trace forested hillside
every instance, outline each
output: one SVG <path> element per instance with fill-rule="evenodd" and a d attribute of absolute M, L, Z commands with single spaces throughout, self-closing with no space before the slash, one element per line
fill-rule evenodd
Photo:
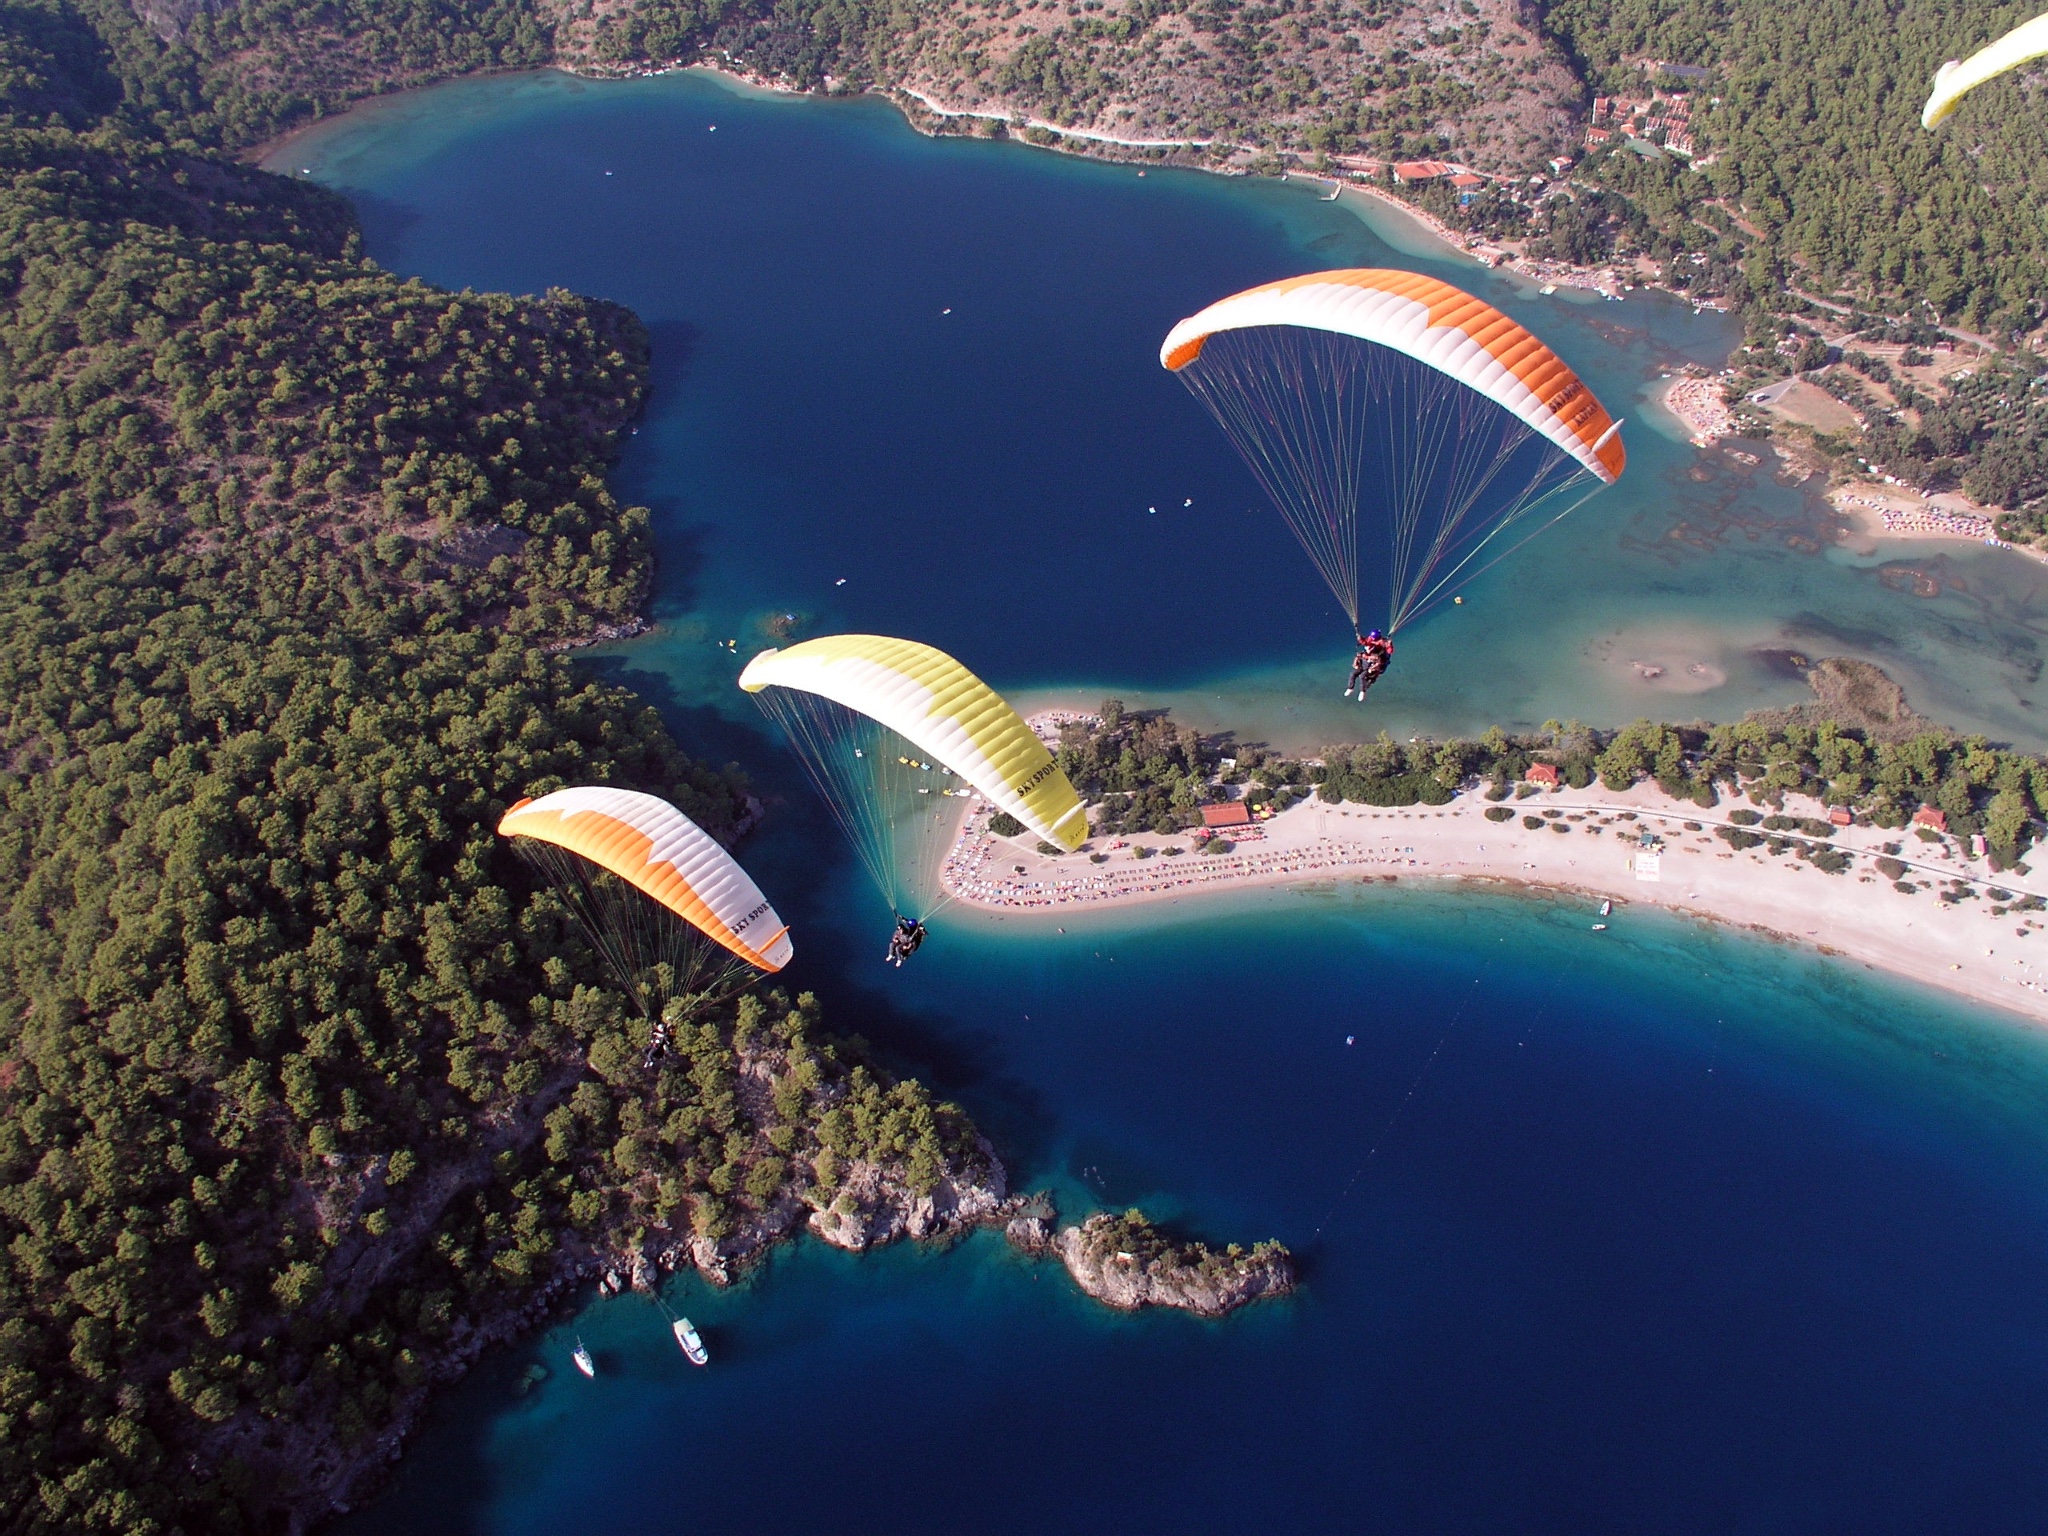
<path fill-rule="evenodd" d="M 1734 303 L 1748 322 L 1730 397 L 1798 371 L 1843 400 L 1860 424 L 1830 434 L 1758 419 L 1756 425 L 1807 440 L 1843 479 L 1878 473 L 1929 491 L 1958 490 L 2005 514 L 1997 525 L 2008 539 L 2048 539 L 2048 401 L 2042 398 L 2044 318 L 2048 318 L 2048 104 L 2039 72 L 2018 71 L 1974 92 L 1938 131 L 1922 129 L 1918 111 L 1941 61 L 1972 52 L 2029 16 L 2027 5 L 1973 6 L 1958 0 L 1820 0 L 1790 7 L 1765 0 L 1553 0 L 1545 25 L 1568 50 L 1590 90 L 1631 104 L 1608 115 L 1569 181 L 1527 208 L 1490 195 L 1468 210 L 1435 204 L 1440 214 L 1501 236 L 1533 236 L 1530 254 L 1584 264 L 1612 263 L 1632 278 Z M 1683 148 L 1659 147 L 1673 121 L 1682 122 Z"/>
<path fill-rule="evenodd" d="M 1428 155 L 1450 151 L 1502 172 L 1538 166 L 1568 141 L 1578 84 L 1521 8 L 1504 0 L 1276 0 L 945 0 L 941 3 L 705 7 L 692 0 L 635 0 L 566 10 L 556 38 L 563 57 L 600 65 L 711 54 L 810 89 L 832 83 L 898 89 L 950 110 L 1003 113 L 1127 139 L 1209 144 L 1223 158 L 1241 150 Z"/>
<path fill-rule="evenodd" d="M 1643 59 L 1710 68 L 1692 118 L 1705 181 L 1766 238 L 1778 277 L 1807 278 L 1819 288 L 1908 305 L 1973 330 L 2032 328 L 2048 285 L 2048 101 L 2036 77 L 2014 76 L 1967 99 L 1955 117 L 1935 133 L 1920 128 L 1919 107 L 1942 60 L 1968 54 L 2034 13 L 2028 4 L 1979 5 L 1957 0 L 1811 0 L 1791 6 L 1763 0 L 1553 0 L 1547 24 L 1574 51 L 1594 89 L 1644 90 Z"/>
<path fill-rule="evenodd" d="M 320 1510 L 442 1361 L 561 1266 L 665 1221 L 714 1237 L 801 1187 L 832 1199 L 828 1169 L 879 1158 L 919 1189 L 973 1147 L 956 1115 L 837 1056 L 807 1000 L 753 999 L 680 1030 L 669 1065 L 643 1070 L 646 1036 L 492 828 L 509 800 L 570 781 L 609 780 L 660 792 L 717 834 L 739 820 L 745 780 L 690 762 L 631 695 L 580 679 L 555 647 L 634 618 L 650 570 L 644 510 L 616 505 L 602 477 L 645 388 L 647 339 L 629 312 L 559 292 L 531 299 L 446 293 L 386 274 L 359 256 L 351 212 L 334 197 L 198 150 L 282 120 L 295 92 L 217 78 L 116 13 L 16 6 L 0 18 L 0 538 L 0 1530 L 201 1532 L 273 1529 Z M 259 24 L 284 38 L 292 13 L 277 6 Z"/>

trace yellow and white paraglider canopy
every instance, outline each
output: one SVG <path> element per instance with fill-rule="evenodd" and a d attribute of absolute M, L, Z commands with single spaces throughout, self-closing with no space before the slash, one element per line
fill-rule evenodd
<path fill-rule="evenodd" d="M 1921 116 L 1923 128 L 1932 129 L 1955 112 L 1964 94 L 2000 75 L 2048 53 L 2048 15 L 2040 16 L 2019 26 L 1964 60 L 1951 60 L 1941 66 Z"/>
<path fill-rule="evenodd" d="M 758 696 L 770 689 L 824 698 L 885 727 L 976 789 L 992 804 L 1064 850 L 1074 851 L 1087 836 L 1087 819 L 1078 795 L 1044 744 L 1006 701 L 960 662 L 934 647 L 913 641 L 873 635 L 853 634 L 822 637 L 756 655 L 741 673 L 739 686 Z"/>
<path fill-rule="evenodd" d="M 789 931 L 753 880 L 722 845 L 670 804 L 652 795 L 606 786 L 585 786 L 561 789 L 536 799 L 521 799 L 501 817 L 498 833 L 563 849 L 618 877 L 752 967 L 765 972 L 780 971 L 794 954 Z"/>

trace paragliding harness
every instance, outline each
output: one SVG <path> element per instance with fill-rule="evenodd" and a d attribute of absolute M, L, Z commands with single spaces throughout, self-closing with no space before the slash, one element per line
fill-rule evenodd
<path fill-rule="evenodd" d="M 1385 673 L 1394 650 L 1393 642 L 1375 629 L 1369 635 L 1357 636 L 1358 648 L 1344 696 L 1351 697 L 1355 689 L 1358 701 L 1363 702 L 1367 692 Z"/>
<path fill-rule="evenodd" d="M 649 1045 L 643 1059 L 643 1071 L 651 1071 L 669 1052 L 672 1037 L 670 1027 L 666 1017 L 655 1020 Z"/>
<path fill-rule="evenodd" d="M 885 963 L 890 963 L 900 968 L 904 961 L 920 947 L 924 939 L 926 930 L 920 921 L 906 916 L 899 916 L 896 926 L 891 935 L 885 957 Z"/>

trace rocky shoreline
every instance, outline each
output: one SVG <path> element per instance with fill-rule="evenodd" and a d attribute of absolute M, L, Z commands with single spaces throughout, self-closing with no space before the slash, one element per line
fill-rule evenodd
<path fill-rule="evenodd" d="M 329 1517 L 345 1514 L 380 1487 L 435 1392 L 459 1380 L 488 1349 L 540 1329 L 588 1284 L 606 1297 L 632 1290 L 649 1294 L 686 1267 L 721 1288 L 735 1283 L 779 1244 L 807 1233 L 834 1247 L 858 1254 L 902 1240 L 944 1244 L 982 1228 L 999 1228 L 1014 1247 L 1035 1258 L 1057 1258 L 1085 1294 L 1120 1311 L 1162 1306 L 1218 1319 L 1252 1302 L 1290 1294 L 1299 1284 L 1290 1253 L 1276 1241 L 1216 1251 L 1198 1242 L 1173 1242 L 1137 1212 L 1095 1214 L 1063 1228 L 1048 1194 L 1011 1194 L 1006 1170 L 987 1139 L 976 1137 L 974 1154 L 953 1164 L 927 1193 L 913 1189 L 900 1168 L 864 1161 L 845 1169 L 833 1200 L 822 1208 L 788 1196 L 719 1239 L 668 1226 L 645 1232 L 631 1245 L 564 1242 L 552 1275 L 508 1306 L 457 1321 L 444 1346 L 422 1361 L 421 1379 L 398 1405 L 381 1433 L 348 1454 L 326 1433 L 291 1434 L 248 1449 L 269 1462 L 290 1461 L 309 1496 L 294 1509 L 287 1528 L 296 1536 Z"/>
<path fill-rule="evenodd" d="M 1162 1307 L 1189 1311 L 1206 1318 L 1220 1318 L 1254 1301 L 1290 1295 L 1299 1283 L 1291 1253 L 1278 1242 L 1261 1242 L 1247 1250 L 1234 1243 L 1219 1252 L 1198 1241 L 1171 1239 L 1135 1209 L 1122 1214 L 1096 1213 L 1081 1223 L 1050 1231 L 1049 1219 L 1022 1236 L 1013 1222 L 1011 1238 L 1030 1251 L 1055 1254 L 1082 1290 L 1097 1301 L 1120 1310 Z"/>
<path fill-rule="evenodd" d="M 1057 1258 L 1086 1295 L 1122 1311 L 1158 1306 L 1218 1319 L 1254 1301 L 1289 1294 L 1299 1285 L 1291 1254 L 1277 1241 L 1216 1251 L 1201 1242 L 1171 1240 L 1138 1211 L 1093 1214 L 1078 1224 L 1057 1226 L 1057 1211 L 1048 1193 L 1009 1194 L 1005 1169 L 984 1140 L 980 1165 L 951 1171 L 928 1195 L 914 1192 L 890 1169 L 868 1163 L 849 1171 L 833 1206 L 807 1211 L 800 1202 L 787 1202 L 722 1240 L 662 1233 L 637 1249 L 614 1255 L 599 1279 L 600 1294 L 656 1290 L 665 1276 L 687 1266 L 719 1286 L 729 1285 L 775 1245 L 804 1231 L 843 1251 L 860 1253 L 901 1240 L 947 1242 L 982 1227 L 1000 1228 L 1011 1245 L 1031 1257 Z"/>

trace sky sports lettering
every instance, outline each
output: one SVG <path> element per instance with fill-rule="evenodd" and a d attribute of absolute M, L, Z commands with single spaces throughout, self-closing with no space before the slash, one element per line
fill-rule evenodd
<path fill-rule="evenodd" d="M 1021 795 L 1028 795 L 1053 774 L 1058 771 L 1056 762 L 1049 760 L 1014 789 L 1014 793 Z"/>

